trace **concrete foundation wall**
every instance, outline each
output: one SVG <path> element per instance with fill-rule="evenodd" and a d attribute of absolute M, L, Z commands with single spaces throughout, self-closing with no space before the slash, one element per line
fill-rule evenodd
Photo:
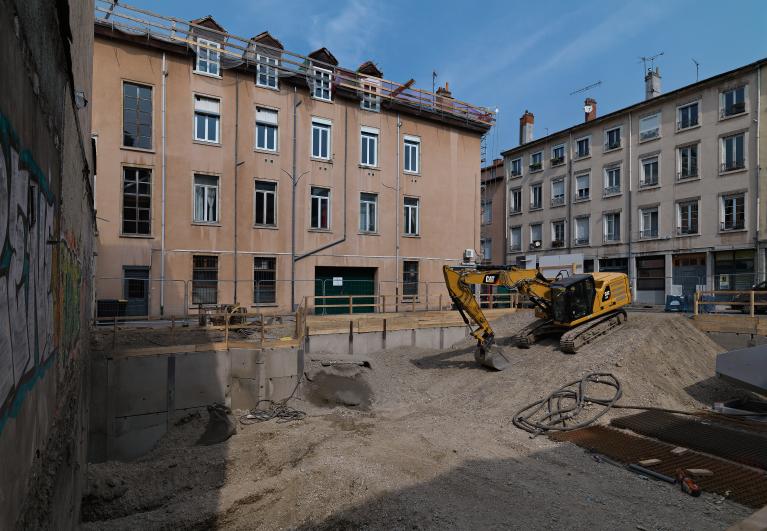
<path fill-rule="evenodd" d="M 340 355 L 368 355 L 382 350 L 403 347 L 412 347 L 444 349 L 467 337 L 468 333 L 466 326 L 442 327 L 398 330 L 382 332 L 378 331 L 349 334 L 327 334 L 313 335 L 306 338 L 306 353 L 328 352 Z"/>
<path fill-rule="evenodd" d="M 75 92 L 82 91 L 81 103 L 91 99 L 92 45 L 92 3 L 87 1 L 47 2 L 40 0 L 0 0 L 0 235 L 0 369 L 0 529 L 68 529 L 78 525 L 88 423 L 89 323 L 93 264 L 92 153 L 90 146 L 90 107 L 76 105 Z"/>

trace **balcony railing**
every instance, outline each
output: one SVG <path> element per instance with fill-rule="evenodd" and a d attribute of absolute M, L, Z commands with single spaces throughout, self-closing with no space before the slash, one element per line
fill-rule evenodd
<path fill-rule="evenodd" d="M 640 132 L 640 141 L 651 140 L 649 139 L 657 138 L 659 135 L 659 128 L 655 128 L 650 130 Z"/>
<path fill-rule="evenodd" d="M 678 172 L 677 173 L 677 180 L 682 180 L 690 178 L 698 177 L 698 167 L 692 167 L 690 168 L 684 169 Z"/>
<path fill-rule="evenodd" d="M 603 195 L 605 196 L 612 195 L 620 193 L 621 189 L 620 185 L 615 185 L 613 186 L 606 186 L 604 189 Z"/>
<path fill-rule="evenodd" d="M 687 226 L 677 227 L 677 235 L 698 235 L 698 228 L 697 224 L 691 224 Z"/>
<path fill-rule="evenodd" d="M 518 177 L 522 175 L 522 173 L 521 169 L 512 169 L 510 172 L 510 176 L 513 177 Z"/>
<path fill-rule="evenodd" d="M 562 194 L 562 196 L 558 196 L 552 197 L 551 202 L 551 206 L 553 207 L 560 206 L 565 204 L 565 198 Z"/>
<path fill-rule="evenodd" d="M 744 113 L 746 109 L 745 108 L 745 102 L 741 102 L 737 103 L 734 103 L 728 106 L 722 107 L 720 115 L 722 118 Z"/>
<path fill-rule="evenodd" d="M 538 162 L 540 163 L 531 163 L 529 166 L 530 171 L 538 171 L 542 169 L 542 162 Z"/>
<path fill-rule="evenodd" d="M 658 179 L 656 178 L 652 178 L 654 179 L 640 180 L 639 186 L 640 184 L 640 187 L 646 187 L 657 186 L 658 184 Z"/>
<path fill-rule="evenodd" d="M 745 227 L 745 222 L 742 218 L 737 220 L 724 221 L 720 223 L 720 231 L 730 231 L 743 230 Z"/>
<path fill-rule="evenodd" d="M 588 148 L 584 150 L 578 150 L 575 155 L 575 158 L 579 159 L 581 158 L 588 157 L 590 154 L 590 149 Z"/>
<path fill-rule="evenodd" d="M 522 211 L 521 207 L 511 207 L 509 213 L 512 214 L 518 214 L 522 212 Z"/>
<path fill-rule="evenodd" d="M 603 241 L 606 242 L 616 242 L 620 241 L 620 234 L 618 233 L 607 233 L 603 235 Z"/>
<path fill-rule="evenodd" d="M 610 142 L 609 141 L 604 144 L 604 149 L 605 151 L 617 149 L 621 147 L 621 143 L 620 139 Z"/>
<path fill-rule="evenodd" d="M 521 251 L 522 248 L 521 243 L 517 243 L 519 244 L 511 244 L 510 247 L 510 251 Z"/>
<path fill-rule="evenodd" d="M 589 199 L 590 197 L 590 193 L 589 189 L 584 189 L 586 190 L 578 190 L 575 196 L 575 201 L 584 201 Z"/>
<path fill-rule="evenodd" d="M 700 124 L 697 118 L 694 119 L 677 121 L 676 130 L 679 131 L 697 126 Z"/>
<path fill-rule="evenodd" d="M 540 202 L 534 202 L 536 203 L 531 203 L 530 208 L 531 210 L 535 210 L 542 209 L 542 203 Z"/>
<path fill-rule="evenodd" d="M 578 238 L 576 236 L 575 241 L 575 245 L 588 245 L 590 240 L 589 239 L 588 237 Z"/>
<path fill-rule="evenodd" d="M 658 231 L 657 226 L 656 228 L 652 228 L 643 230 L 640 230 L 640 239 L 650 239 L 657 238 L 658 236 Z"/>
<path fill-rule="evenodd" d="M 558 166 L 564 164 L 565 160 L 564 156 L 561 156 L 557 157 L 552 157 L 550 160 L 552 166 Z"/>
<path fill-rule="evenodd" d="M 739 159 L 737 160 L 732 160 L 721 163 L 721 172 L 725 172 L 739 170 L 745 168 L 745 159 Z"/>
<path fill-rule="evenodd" d="M 553 240 L 551 245 L 553 249 L 554 248 L 561 248 L 565 246 L 565 244 L 564 240 Z"/>

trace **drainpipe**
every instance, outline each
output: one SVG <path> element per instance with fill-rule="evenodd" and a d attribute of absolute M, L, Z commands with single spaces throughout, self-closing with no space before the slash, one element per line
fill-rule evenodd
<path fill-rule="evenodd" d="M 761 77 L 762 67 L 757 68 L 757 88 L 756 139 L 756 151 L 755 196 L 756 208 L 754 209 L 756 214 L 755 229 L 755 270 L 759 280 L 763 280 L 764 276 L 760 274 L 760 269 L 761 265 L 759 244 L 760 236 L 760 221 L 761 217 L 760 208 L 760 181 L 759 177 L 761 172 L 760 163 L 760 124 L 761 126 L 760 113 L 762 112 L 761 105 Z"/>
<path fill-rule="evenodd" d="M 238 72 L 235 70 L 235 130 L 234 153 L 234 204 L 233 208 L 234 218 L 234 283 L 234 304 L 237 304 L 238 300 L 237 291 L 238 269 L 237 227 L 238 223 L 237 209 L 238 197 L 238 169 L 240 165 L 238 161 L 239 112 L 239 81 Z"/>
<path fill-rule="evenodd" d="M 292 152 L 292 165 L 291 182 L 292 186 L 291 207 L 291 311 L 295 311 L 295 275 L 296 253 L 296 191 L 298 180 L 296 175 L 297 171 L 297 108 L 302 104 L 301 100 L 298 100 L 296 87 L 294 85 L 293 110 Z"/>
<path fill-rule="evenodd" d="M 632 290 L 632 300 L 636 300 L 636 265 L 634 262 L 632 254 L 632 218 L 633 214 L 632 209 L 632 191 L 633 186 L 632 171 L 633 162 L 632 155 L 632 137 L 633 133 L 632 122 L 632 112 L 629 113 L 628 150 L 627 148 L 628 158 L 627 209 L 626 221 L 627 225 L 628 261 L 628 269 L 630 285 Z M 632 283 L 631 275 L 633 269 L 634 273 L 634 280 Z"/>
<path fill-rule="evenodd" d="M 574 191 L 573 181 L 572 148 L 573 137 L 572 138 L 572 130 L 568 135 L 568 169 L 567 174 L 565 196 L 567 199 L 567 225 L 566 227 L 567 235 L 566 239 L 567 243 L 568 254 L 572 254 L 572 244 L 573 232 L 576 230 L 572 216 L 572 203 L 574 199 L 574 194 L 571 193 Z M 591 219 L 589 217 L 589 224 L 591 223 Z"/>
<path fill-rule="evenodd" d="M 161 109 L 161 142 L 162 146 L 161 171 L 161 250 L 160 278 L 161 282 L 160 291 L 160 314 L 164 316 L 165 252 L 166 222 L 166 79 L 168 75 L 166 59 L 166 55 L 163 51 L 162 60 L 162 79 L 161 90 L 162 94 Z"/>
<path fill-rule="evenodd" d="M 396 193 L 394 213 L 395 217 L 395 277 L 394 281 L 395 291 L 395 303 L 399 297 L 399 287 L 398 283 L 399 279 L 400 251 L 400 201 L 400 179 L 401 175 L 400 170 L 400 132 L 402 124 L 400 120 L 400 116 L 397 112 L 397 148 Z M 420 157 L 420 149 L 419 154 Z"/>

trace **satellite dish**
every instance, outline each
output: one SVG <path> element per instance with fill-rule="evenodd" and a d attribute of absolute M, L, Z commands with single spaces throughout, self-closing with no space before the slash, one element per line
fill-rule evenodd
<path fill-rule="evenodd" d="M 584 106 L 584 111 L 585 113 L 589 113 L 592 112 L 592 107 L 591 105 L 588 105 Z"/>

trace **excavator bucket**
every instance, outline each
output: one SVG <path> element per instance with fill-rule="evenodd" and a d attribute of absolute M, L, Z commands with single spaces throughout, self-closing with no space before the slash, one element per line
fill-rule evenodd
<path fill-rule="evenodd" d="M 501 371 L 506 369 L 510 362 L 506 354 L 504 354 L 501 348 L 496 345 L 491 345 L 489 348 L 477 347 L 475 354 L 475 360 L 480 364 L 490 369 L 497 371 Z"/>

